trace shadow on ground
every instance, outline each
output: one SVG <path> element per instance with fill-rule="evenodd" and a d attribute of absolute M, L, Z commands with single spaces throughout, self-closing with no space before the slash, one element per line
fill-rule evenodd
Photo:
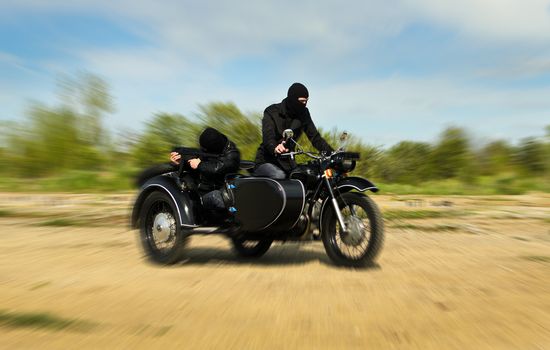
<path fill-rule="evenodd" d="M 316 246 L 295 244 L 291 244 L 277 245 L 271 248 L 264 256 L 257 258 L 244 258 L 239 256 L 231 249 L 218 248 L 214 247 L 195 247 L 191 246 L 187 248 L 182 261 L 174 266 L 204 265 L 215 264 L 232 265 L 237 266 L 241 265 L 276 266 L 283 266 L 302 265 L 310 263 L 318 262 L 329 267 L 337 269 L 350 269 L 346 267 L 341 267 L 334 265 L 321 246 Z M 381 267 L 376 263 L 371 263 L 360 270 L 380 269 Z"/>

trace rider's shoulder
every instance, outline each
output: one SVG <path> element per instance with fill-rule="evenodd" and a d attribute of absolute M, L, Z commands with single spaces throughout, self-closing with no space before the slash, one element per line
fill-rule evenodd
<path fill-rule="evenodd" d="M 271 114 L 277 114 L 282 111 L 282 103 L 276 103 L 269 106 L 265 109 L 264 113 Z"/>

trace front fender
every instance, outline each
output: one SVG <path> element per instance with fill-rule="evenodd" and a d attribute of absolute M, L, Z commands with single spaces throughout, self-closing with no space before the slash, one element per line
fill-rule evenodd
<path fill-rule="evenodd" d="M 143 203 L 149 194 L 155 191 L 162 191 L 169 195 L 177 209 L 177 216 L 178 214 L 182 226 L 196 226 L 195 218 L 193 213 L 194 205 L 187 192 L 181 190 L 177 184 L 175 179 L 169 176 L 160 175 L 162 176 L 155 176 L 144 183 L 139 194 L 136 199 L 132 212 L 131 227 L 135 229 L 139 228 L 140 218 L 139 217 Z"/>
<path fill-rule="evenodd" d="M 359 177 L 345 177 L 336 183 L 335 186 L 340 193 L 348 192 L 354 190 L 362 192 L 369 190 L 373 192 L 378 192 L 379 190 L 372 182 L 366 179 Z M 326 211 L 332 209 L 331 200 L 328 196 L 323 200 L 320 211 L 318 226 L 321 232 L 322 229 L 323 217 L 326 213 Z"/>
<path fill-rule="evenodd" d="M 352 190 L 356 190 L 362 192 L 369 190 L 373 192 L 378 192 L 379 190 L 373 183 L 366 179 L 359 177 L 345 177 L 336 183 L 336 188 L 341 192 L 348 192 Z"/>

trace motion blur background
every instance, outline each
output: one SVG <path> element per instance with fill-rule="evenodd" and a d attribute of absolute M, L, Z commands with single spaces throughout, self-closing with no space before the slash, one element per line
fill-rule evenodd
<path fill-rule="evenodd" d="M 396 0 L 300 1 L 74 0 L 0 0 L 0 348 L 17 349 L 152 349 L 522 349 L 550 349 L 550 39 L 550 0 Z M 147 264 L 136 231 L 128 228 L 128 217 L 137 192 L 133 179 L 145 167 L 166 161 L 174 145 L 196 146 L 198 133 L 207 125 L 218 128 L 238 144 L 244 159 L 252 159 L 261 140 L 260 125 L 263 109 L 282 100 L 292 82 L 303 82 L 310 90 L 309 108 L 317 126 L 333 146 L 344 129 L 351 134 L 348 148 L 362 153 L 354 174 L 367 177 L 382 190 L 372 197 L 383 213 L 387 241 L 375 265 L 363 270 L 340 269 L 331 264 L 320 241 L 276 244 L 260 260 L 242 260 L 234 254 L 222 235 L 193 236 L 182 262 L 170 267 Z M 307 138 L 298 141 L 311 148 Z"/>
<path fill-rule="evenodd" d="M 74 1 L 1 1 L 0 6 L 0 123 L 0 189 L 87 191 L 129 190 L 134 176 L 144 166 L 165 161 L 173 145 L 194 145 L 201 129 L 206 125 L 217 127 L 237 143 L 246 159 L 252 159 L 260 140 L 260 121 L 264 107 L 284 99 L 289 84 L 300 80 L 311 90 L 309 107 L 316 124 L 330 140 L 344 130 L 352 132 L 352 148 L 361 151 L 363 160 L 355 173 L 379 182 L 386 191 L 400 193 L 519 193 L 550 190 L 550 1 L 468 1 L 459 3 L 435 0 L 382 2 L 370 1 L 296 3 L 289 1 L 251 2 L 208 1 L 200 4 L 186 1 Z"/>

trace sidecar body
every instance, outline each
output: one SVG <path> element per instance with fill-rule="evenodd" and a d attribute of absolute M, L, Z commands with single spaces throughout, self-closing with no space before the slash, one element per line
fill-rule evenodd
<path fill-rule="evenodd" d="M 180 178 L 175 171 L 154 177 L 146 181 L 141 187 L 132 212 L 132 224 L 133 228 L 139 228 L 139 224 L 142 204 L 150 194 L 156 191 L 167 193 L 177 210 L 178 221 L 180 225 L 191 233 L 211 233 L 222 231 L 244 233 L 270 233 L 290 230 L 299 220 L 305 205 L 305 190 L 303 184 L 298 180 L 276 180 L 264 177 L 240 176 L 228 178 L 222 191 L 226 200 L 227 212 L 220 216 L 219 222 L 212 221 L 210 213 L 202 207 L 200 190 L 193 183 L 194 179 L 187 177 Z"/>

